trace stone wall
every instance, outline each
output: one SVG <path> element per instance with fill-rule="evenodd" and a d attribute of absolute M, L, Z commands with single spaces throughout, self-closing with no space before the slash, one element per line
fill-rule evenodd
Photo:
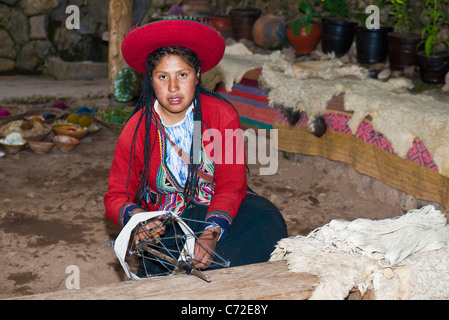
<path fill-rule="evenodd" d="M 0 0 L 0 75 L 11 74 L 25 74 L 52 75 L 53 70 L 59 71 L 57 77 L 77 78 L 76 75 L 61 75 L 61 70 L 73 70 L 83 77 L 83 70 L 89 73 L 88 78 L 95 76 L 85 68 L 78 68 L 78 62 L 87 62 L 95 63 L 102 71 L 98 74 L 103 75 L 107 67 L 108 51 L 107 33 L 109 0 Z M 161 12 L 171 5 L 175 0 L 134 0 L 134 9 L 133 24 L 140 23 L 151 12 Z M 65 13 L 68 5 L 76 5 L 79 9 L 80 23 L 78 28 L 70 29 L 66 27 L 66 22 L 73 12 Z"/>

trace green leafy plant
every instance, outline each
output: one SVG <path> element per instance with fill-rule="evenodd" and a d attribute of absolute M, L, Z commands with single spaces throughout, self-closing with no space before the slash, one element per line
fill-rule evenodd
<path fill-rule="evenodd" d="M 349 12 L 350 10 L 349 5 L 347 0 L 320 0 L 324 6 L 329 15 L 329 16 L 337 18 L 344 19 L 349 17 Z"/>
<path fill-rule="evenodd" d="M 313 27 L 313 22 L 314 24 L 313 18 L 321 15 L 319 13 L 314 11 L 310 6 L 308 2 L 304 1 L 303 1 L 298 4 L 298 8 L 301 13 L 301 17 L 299 17 L 291 21 L 291 26 L 293 33 L 297 36 L 299 36 L 301 28 L 304 27 L 307 34 L 310 35 L 312 31 Z"/>
<path fill-rule="evenodd" d="M 125 123 L 131 114 L 134 108 L 130 107 L 126 107 L 120 104 L 114 108 L 110 109 L 103 110 L 99 110 L 98 113 L 101 118 L 102 119 L 107 122 L 114 123 L 122 124 Z"/>
<path fill-rule="evenodd" d="M 114 82 L 114 96 L 116 100 L 122 102 L 126 102 L 132 100 L 134 96 L 136 90 L 137 84 L 137 76 L 135 72 L 130 68 L 124 68 L 118 73 L 116 78 Z"/>
<path fill-rule="evenodd" d="M 440 44 L 444 44 L 447 47 L 449 47 L 449 41 L 446 39 L 440 39 L 439 36 L 442 26 L 447 25 L 448 23 L 447 17 L 442 7 L 443 2 L 447 4 L 449 0 L 426 0 L 425 4 L 428 9 L 424 12 L 424 16 L 427 16 L 428 20 L 424 27 L 422 31 L 422 38 L 424 43 L 425 51 L 426 55 L 429 56 L 437 52 Z"/>
<path fill-rule="evenodd" d="M 392 6 L 392 10 L 389 11 L 389 14 L 393 17 L 395 24 L 395 31 L 399 33 L 399 34 L 403 34 L 408 33 L 411 29 L 411 20 L 410 15 L 409 0 L 387 0 Z"/>
<path fill-rule="evenodd" d="M 256 3 L 256 0 L 231 0 L 230 5 L 234 8 L 247 8 L 254 7 Z"/>

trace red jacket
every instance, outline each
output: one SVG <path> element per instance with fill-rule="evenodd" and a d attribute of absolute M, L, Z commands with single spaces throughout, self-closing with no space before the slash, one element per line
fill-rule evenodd
<path fill-rule="evenodd" d="M 247 188 L 246 169 L 243 145 L 243 138 L 238 113 L 231 105 L 216 98 L 201 94 L 200 98 L 203 123 L 203 151 L 209 156 L 204 158 L 201 167 L 208 168 L 202 171 L 202 177 L 210 175 L 210 182 L 202 181 L 202 196 L 195 201 L 208 206 L 206 221 L 217 223 L 226 233 L 230 227 L 246 194 Z M 144 136 L 145 128 L 143 120 L 138 131 L 127 190 L 127 181 L 132 139 L 141 113 L 139 110 L 128 122 L 119 137 L 110 172 L 108 190 L 104 198 L 106 216 L 119 226 L 125 225 L 129 217 L 125 217 L 127 210 L 137 207 L 133 202 L 138 186 L 138 180 L 143 169 L 144 149 Z M 151 145 L 155 142 L 154 148 L 151 155 L 149 173 L 150 177 L 149 181 L 150 197 L 154 201 L 149 200 L 140 205 L 144 209 L 150 211 L 166 210 L 182 212 L 182 189 L 178 187 L 169 192 L 160 189 L 162 174 L 166 181 L 172 181 L 168 170 L 162 170 L 161 159 L 162 151 L 167 141 L 153 123 L 150 131 Z M 208 166 L 207 160 L 211 161 Z"/>

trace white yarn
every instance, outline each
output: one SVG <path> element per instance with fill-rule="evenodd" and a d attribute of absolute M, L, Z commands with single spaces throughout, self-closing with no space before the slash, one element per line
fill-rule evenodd
<path fill-rule="evenodd" d="M 428 205 L 419 209 L 415 209 L 410 211 L 404 215 L 395 218 L 382 220 L 358 219 L 351 222 L 339 220 L 333 220 L 328 224 L 313 231 L 307 237 L 312 237 L 321 241 L 328 247 L 334 247 L 339 250 L 345 252 L 350 252 L 367 256 L 377 260 L 381 266 L 388 267 L 392 267 L 410 255 L 418 251 L 426 251 L 440 249 L 444 244 L 449 242 L 449 230 L 446 226 L 446 216 L 432 206 Z"/>
<path fill-rule="evenodd" d="M 406 214 L 397 218 L 380 220 L 358 219 L 351 222 L 338 220 L 333 220 L 328 224 L 313 231 L 306 237 L 300 236 L 279 240 L 270 260 L 286 260 L 291 272 L 308 272 L 319 276 L 320 282 L 310 299 L 345 299 L 352 288 L 357 287 L 362 294 L 371 286 L 377 299 L 449 299 L 449 237 L 449 232 L 444 214 L 429 205 L 420 209 L 412 210 Z"/>

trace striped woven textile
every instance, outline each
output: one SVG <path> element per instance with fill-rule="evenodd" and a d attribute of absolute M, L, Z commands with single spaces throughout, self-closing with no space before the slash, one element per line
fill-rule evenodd
<path fill-rule="evenodd" d="M 239 113 L 240 117 L 242 123 L 265 129 L 273 129 L 273 124 L 276 118 L 277 108 L 271 108 L 268 104 L 268 91 L 261 90 L 258 86 L 257 80 L 243 78 L 241 82 L 234 85 L 231 92 L 227 92 L 223 83 L 218 84 L 216 90 L 218 92 L 230 101 L 235 106 Z"/>

